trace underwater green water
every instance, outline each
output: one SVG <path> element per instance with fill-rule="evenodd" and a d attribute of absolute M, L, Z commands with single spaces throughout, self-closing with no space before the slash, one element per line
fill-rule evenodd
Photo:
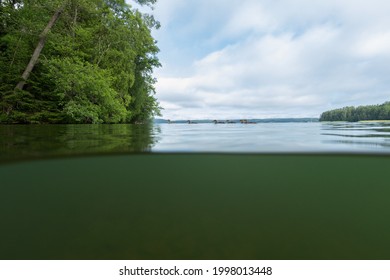
<path fill-rule="evenodd" d="M 390 186 L 388 177 L 390 157 L 374 155 L 303 155 L 193 154 L 156 154 L 151 153 L 119 156 L 102 156 L 52 159 L 10 163 L 0 165 L 0 259 L 390 259 Z"/>

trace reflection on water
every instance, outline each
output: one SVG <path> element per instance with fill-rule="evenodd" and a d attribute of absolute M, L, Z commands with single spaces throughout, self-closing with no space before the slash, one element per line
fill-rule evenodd
<path fill-rule="evenodd" d="M 382 122 L 350 123 L 315 123 L 259 123 L 255 125 L 231 124 L 199 124 L 195 125 L 173 124 L 160 124 L 161 129 L 160 140 L 152 149 L 152 151 L 165 152 L 222 152 L 255 153 L 336 153 L 344 152 L 351 153 L 390 153 L 390 123 Z"/>
<path fill-rule="evenodd" d="M 88 154 L 155 152 L 207 152 L 240 153 L 336 153 L 340 152 L 365 153 L 390 153 L 390 123 L 382 122 L 350 123 L 261 123 L 249 125 L 241 124 L 175 124 L 129 125 L 125 124 L 113 125 L 30 125 L 0 126 L 0 161 L 57 156 Z"/>
<path fill-rule="evenodd" d="M 323 124 L 322 130 L 327 131 L 327 132 L 321 134 L 327 139 L 324 139 L 324 143 L 353 147 L 361 147 L 362 150 L 369 148 L 380 149 L 381 152 L 390 153 L 390 123 L 386 122 L 361 122 L 359 123 L 327 123 Z"/>
<path fill-rule="evenodd" d="M 0 161 L 30 158 L 37 158 L 55 156 L 65 156 L 87 154 L 122 153 L 143 152 L 148 152 L 159 138 L 153 136 L 158 134 L 158 128 L 151 125 L 16 125 L 0 126 Z"/>

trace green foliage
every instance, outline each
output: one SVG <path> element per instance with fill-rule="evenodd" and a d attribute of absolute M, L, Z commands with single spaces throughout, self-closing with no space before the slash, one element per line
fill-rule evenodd
<path fill-rule="evenodd" d="M 126 112 L 126 108 L 112 85 L 112 76 L 110 72 L 87 62 L 73 61 L 68 58 L 62 59 L 56 58 L 45 63 L 48 70 L 46 78 L 53 81 L 54 89 L 52 93 L 57 96 L 63 106 L 63 112 L 66 116 L 67 122 L 78 123 L 116 123 L 125 121 Z"/>
<path fill-rule="evenodd" d="M 344 107 L 344 108 L 327 111 L 321 114 L 320 121 L 344 121 L 353 122 L 365 120 L 390 120 L 390 102 L 385 102 L 384 104 L 378 105 L 373 105 L 354 107 Z"/>
<path fill-rule="evenodd" d="M 145 122 L 153 116 L 159 114 L 159 105 L 154 96 L 155 91 L 154 86 L 153 69 L 160 66 L 157 56 L 159 50 L 154 39 L 151 35 L 151 29 L 160 27 L 151 15 L 142 14 L 132 8 L 122 0 L 45 0 L 21 1 L 0 1 L 0 123 L 106 123 Z M 65 9 L 47 37 L 45 46 L 23 90 L 14 90 L 36 46 L 40 34 L 59 6 Z M 141 4 L 152 5 L 157 1 L 136 1 Z"/>

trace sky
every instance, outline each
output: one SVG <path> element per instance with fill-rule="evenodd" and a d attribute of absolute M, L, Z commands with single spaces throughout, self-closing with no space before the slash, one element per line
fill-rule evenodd
<path fill-rule="evenodd" d="M 161 28 L 152 32 L 160 49 L 159 58 L 163 66 L 154 72 L 158 81 L 156 85 L 156 97 L 164 109 L 162 117 L 166 119 L 217 119 L 295 117 L 318 117 L 324 111 L 340 107 L 379 104 L 390 100 L 390 1 L 380 0 L 361 1 L 357 0 L 201 0 L 158 0 L 153 11 L 148 10 L 161 24 Z"/>

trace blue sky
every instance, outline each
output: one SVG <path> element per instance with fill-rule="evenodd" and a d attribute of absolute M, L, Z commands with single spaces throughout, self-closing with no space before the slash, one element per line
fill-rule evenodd
<path fill-rule="evenodd" d="M 164 108 L 163 117 L 168 119 L 190 119 L 209 118 L 214 119 L 288 117 L 318 117 L 324 110 L 351 105 L 379 104 L 390 100 L 390 16 L 390 1 L 376 0 L 365 1 L 337 0 L 289 0 L 158 0 L 153 13 L 163 26 L 153 33 L 161 50 L 159 56 L 163 67 L 154 72 L 158 80 L 156 96 Z"/>

